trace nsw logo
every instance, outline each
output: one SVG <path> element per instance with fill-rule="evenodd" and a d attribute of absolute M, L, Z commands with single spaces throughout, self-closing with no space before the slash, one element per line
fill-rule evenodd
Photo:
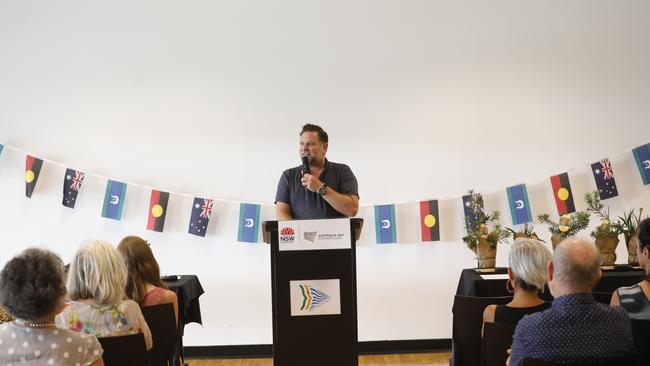
<path fill-rule="evenodd" d="M 293 228 L 289 227 L 284 227 L 280 232 L 280 242 L 283 243 L 294 243 L 295 241 L 295 231 Z"/>
<path fill-rule="evenodd" d="M 304 232 L 304 239 L 311 242 L 314 242 L 315 239 L 317 234 L 317 231 L 312 231 L 314 232 Z"/>

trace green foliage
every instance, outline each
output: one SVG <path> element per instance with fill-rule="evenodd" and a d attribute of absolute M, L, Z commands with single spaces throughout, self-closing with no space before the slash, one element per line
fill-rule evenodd
<path fill-rule="evenodd" d="M 500 242 L 504 242 L 511 234 L 499 224 L 500 211 L 496 211 L 486 214 L 484 210 L 484 204 L 482 196 L 471 190 L 467 193 L 470 195 L 469 206 L 471 210 L 477 218 L 475 223 L 471 222 L 470 217 L 465 217 L 465 227 L 468 233 L 462 240 L 467 244 L 468 248 L 475 252 L 479 238 L 485 238 L 492 246 L 496 246 Z M 487 229 L 481 232 L 482 225 Z"/>
<path fill-rule="evenodd" d="M 606 209 L 602 203 L 599 195 L 597 191 L 593 191 L 585 194 L 584 199 L 588 206 L 587 211 L 598 216 L 601 220 L 601 224 L 594 229 L 591 233 L 591 236 L 596 239 L 601 239 L 607 237 L 617 236 L 619 234 L 611 224 L 609 212 L 609 208 Z"/>
<path fill-rule="evenodd" d="M 561 231 L 559 222 L 553 222 L 548 214 L 541 214 L 537 217 L 539 221 L 548 225 L 548 228 L 551 234 L 558 235 L 562 237 L 569 237 L 575 235 L 580 231 L 585 229 L 589 224 L 590 219 L 590 215 L 586 212 L 579 212 L 581 211 L 571 214 L 563 215 L 561 219 L 568 217 L 568 222 L 565 226 L 569 228 L 565 231 Z"/>
<path fill-rule="evenodd" d="M 516 231 L 510 228 L 506 228 L 506 230 L 508 230 L 512 236 L 513 240 L 517 240 L 516 239 L 521 237 L 532 238 L 543 242 L 534 231 L 534 226 L 530 225 L 526 222 L 523 227 L 518 231 Z"/>
<path fill-rule="evenodd" d="M 635 215 L 636 209 L 632 209 L 629 211 L 624 211 L 623 216 L 619 216 L 617 221 L 612 224 L 613 229 L 619 234 L 624 234 L 625 240 L 627 244 L 637 231 L 642 216 L 643 208 L 639 208 L 638 216 L 636 213 Z"/>

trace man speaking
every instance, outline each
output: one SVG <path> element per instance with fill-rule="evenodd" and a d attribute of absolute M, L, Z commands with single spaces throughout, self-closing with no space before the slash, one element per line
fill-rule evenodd
<path fill-rule="evenodd" d="M 319 125 L 307 124 L 302 127 L 300 135 L 300 147 L 299 151 L 303 164 L 299 166 L 285 170 L 279 181 L 275 200 L 277 220 L 338 218 L 355 216 L 358 210 L 359 205 L 358 184 L 355 176 L 347 165 L 328 161 L 325 157 L 328 147 L 328 135 Z"/>

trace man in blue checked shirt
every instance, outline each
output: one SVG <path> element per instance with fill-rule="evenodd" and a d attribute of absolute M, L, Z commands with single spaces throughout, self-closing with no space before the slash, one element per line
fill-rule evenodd
<path fill-rule="evenodd" d="M 569 363 L 587 363 L 625 355 L 634 352 L 632 331 L 629 317 L 624 310 L 595 302 L 591 292 L 602 276 L 599 253 L 594 243 L 581 239 L 567 238 L 556 248 L 552 259 L 547 266 L 549 281 L 548 285 L 554 300 L 551 308 L 539 313 L 529 315 L 520 320 L 514 333 L 509 366 L 520 366 L 524 358 L 540 359 L 547 361 Z"/>

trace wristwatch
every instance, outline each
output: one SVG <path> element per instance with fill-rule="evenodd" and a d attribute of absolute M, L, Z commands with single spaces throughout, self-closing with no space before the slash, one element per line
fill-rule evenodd
<path fill-rule="evenodd" d="M 326 194 L 326 190 L 328 186 L 324 183 L 317 189 L 317 193 L 321 196 L 324 196 Z"/>

